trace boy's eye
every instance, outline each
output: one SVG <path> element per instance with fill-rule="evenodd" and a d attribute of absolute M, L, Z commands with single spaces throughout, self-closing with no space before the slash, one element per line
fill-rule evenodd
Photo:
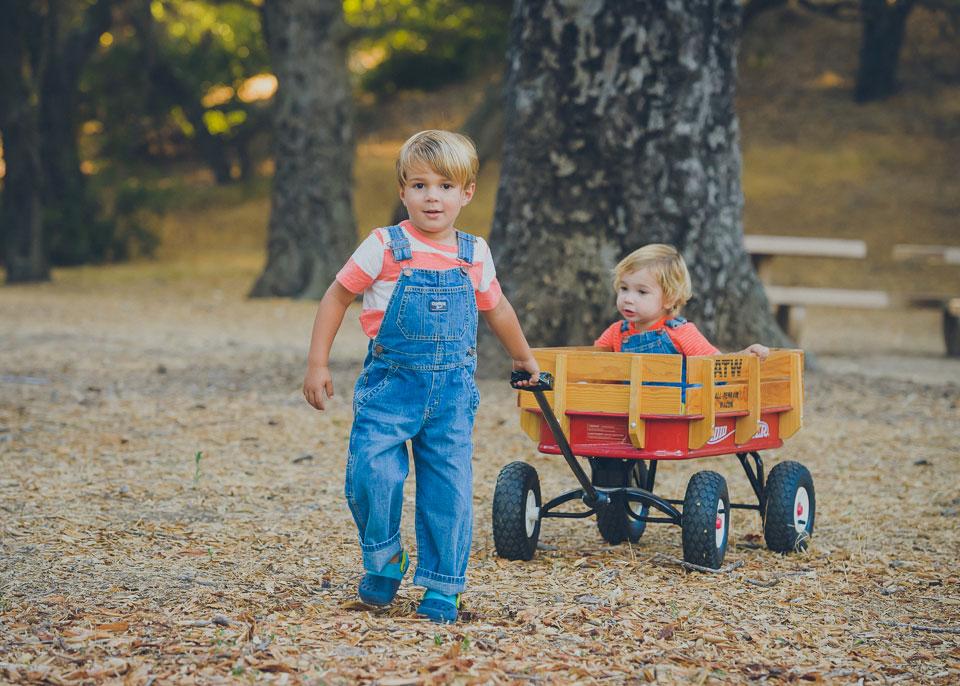
<path fill-rule="evenodd" d="M 416 182 L 418 183 L 414 183 L 413 186 L 416 189 L 422 189 L 424 188 L 424 184 L 420 182 Z"/>
<path fill-rule="evenodd" d="M 441 185 L 444 190 L 449 190 L 453 188 L 453 185 L 448 183 L 446 183 Z"/>

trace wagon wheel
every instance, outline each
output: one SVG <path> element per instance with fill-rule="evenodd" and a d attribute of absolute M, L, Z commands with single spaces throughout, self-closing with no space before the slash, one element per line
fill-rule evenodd
<path fill-rule="evenodd" d="M 537 471 L 527 463 L 516 461 L 505 466 L 499 474 L 493 500 L 493 534 L 496 551 L 499 556 L 511 560 L 531 560 L 535 553 L 540 530 L 540 517 L 541 495 Z"/>
<path fill-rule="evenodd" d="M 778 463 L 770 472 L 765 488 L 766 510 L 764 514 L 764 533 L 767 546 L 772 551 L 786 553 L 806 550 L 813 531 L 816 511 L 815 494 L 812 478 L 808 470 L 802 464 L 792 461 Z"/>
<path fill-rule="evenodd" d="M 686 562 L 719 570 L 725 556 L 729 532 L 730 506 L 727 486 L 724 478 L 718 473 L 711 471 L 702 471 L 694 474 L 688 483 L 685 495 L 681 520 L 683 556 Z"/>
<path fill-rule="evenodd" d="M 612 545 L 616 545 L 628 540 L 637 544 L 645 530 L 646 522 L 636 520 L 627 514 L 627 508 L 640 515 L 647 515 L 648 506 L 625 500 L 622 495 L 613 494 L 609 505 L 597 511 L 596 516 L 598 529 L 603 539 Z M 647 476 L 646 463 L 640 460 L 631 460 L 616 470 L 595 470 L 592 481 L 595 486 L 606 487 L 635 487 L 645 488 Z"/>

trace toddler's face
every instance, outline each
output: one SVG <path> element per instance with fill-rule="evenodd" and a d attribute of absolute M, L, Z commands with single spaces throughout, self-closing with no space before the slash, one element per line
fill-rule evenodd
<path fill-rule="evenodd" d="M 466 188 L 454 180 L 442 176 L 428 166 L 417 166 L 408 171 L 406 183 L 400 190 L 400 197 L 408 212 L 410 220 L 421 233 L 427 234 L 436 241 L 454 244 L 454 223 L 460 211 L 472 198 L 474 188 L 473 184 Z"/>
<path fill-rule="evenodd" d="M 618 284 L 617 307 L 622 316 L 627 320 L 633 323 L 638 330 L 644 330 L 657 321 L 667 315 L 673 306 L 672 302 L 664 302 L 663 291 L 651 270 L 645 267 L 633 272 L 625 273 Z"/>

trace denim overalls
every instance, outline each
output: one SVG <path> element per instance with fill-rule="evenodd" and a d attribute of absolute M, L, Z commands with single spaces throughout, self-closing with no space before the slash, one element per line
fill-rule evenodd
<path fill-rule="evenodd" d="M 406 441 L 411 440 L 416 476 L 415 524 L 418 560 L 413 582 L 449 596 L 462 591 L 472 537 L 472 430 L 480 397 L 475 381 L 478 308 L 469 269 L 473 262 L 475 237 L 458 231 L 458 259 L 462 267 L 443 270 L 411 269 L 411 244 L 400 227 L 390 226 L 388 247 L 402 270 L 375 339 L 371 340 L 363 369 L 354 391 L 354 419 L 350 438 L 345 494 L 359 531 L 364 569 L 377 573 L 402 549 L 399 530 L 403 500 L 403 486 L 410 467 Z"/>
<path fill-rule="evenodd" d="M 626 353 L 680 354 L 666 330 L 662 328 L 631 335 L 622 343 L 621 352 Z M 665 320 L 664 325 L 675 329 L 687 323 L 685 319 L 681 317 Z M 625 320 L 620 330 L 626 333 L 629 329 L 629 322 Z"/>

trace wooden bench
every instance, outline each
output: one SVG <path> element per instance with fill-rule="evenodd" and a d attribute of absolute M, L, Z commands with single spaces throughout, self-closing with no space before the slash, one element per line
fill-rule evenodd
<path fill-rule="evenodd" d="M 744 235 L 744 244 L 767 294 L 779 325 L 793 340 L 799 341 L 804 323 L 806 306 L 819 306 L 879 309 L 902 308 L 921 308 L 940 309 L 943 314 L 943 330 L 948 356 L 960 356 L 960 297 L 922 294 L 891 294 L 884 291 L 805 287 L 776 286 L 772 284 L 772 259 L 777 256 L 864 259 L 867 254 L 866 244 L 859 240 L 807 237 Z M 921 261 L 928 264 L 960 265 L 960 247 L 900 244 L 893 247 L 893 259 L 900 261 Z"/>
<path fill-rule="evenodd" d="M 888 294 L 882 291 L 827 288 L 777 286 L 772 284 L 772 259 L 777 256 L 864 259 L 867 254 L 867 246 L 862 240 L 807 237 L 744 235 L 745 249 L 751 257 L 755 270 L 764 286 L 778 324 L 784 332 L 794 340 L 799 342 L 805 319 L 805 306 L 823 306 L 884 309 L 891 307 L 891 300 Z"/>
<path fill-rule="evenodd" d="M 960 247 L 950 246 L 904 244 L 898 244 L 892 248 L 892 258 L 899 261 L 920 261 L 930 264 L 960 265 Z"/>
<path fill-rule="evenodd" d="M 913 294 L 897 296 L 896 304 L 904 307 L 940 309 L 943 317 L 943 332 L 948 356 L 956 357 L 960 356 L 960 297 L 944 295 Z M 935 265 L 960 265 L 960 247 L 953 246 L 906 244 L 899 244 L 892 247 L 892 256 L 895 261 L 914 262 Z"/>

